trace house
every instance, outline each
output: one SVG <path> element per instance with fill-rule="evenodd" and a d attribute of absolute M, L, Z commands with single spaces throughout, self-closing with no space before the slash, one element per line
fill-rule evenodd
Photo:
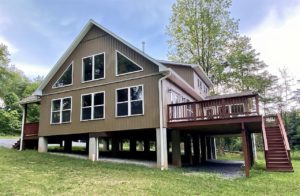
<path fill-rule="evenodd" d="M 255 133 L 263 133 L 267 164 L 269 170 L 292 170 L 285 130 L 279 116 L 265 118 L 260 114 L 258 94 L 251 92 L 213 96 L 208 96 L 208 90 L 214 86 L 203 70 L 197 65 L 178 63 L 156 60 L 94 21 L 90 20 L 75 40 L 55 65 L 34 94 L 20 102 L 24 109 L 20 149 L 38 146 L 38 152 L 48 152 L 48 144 L 61 144 L 66 152 L 72 151 L 72 141 L 86 141 L 86 152 L 90 160 L 97 160 L 100 156 L 154 160 L 159 168 L 164 169 L 168 168 L 168 163 L 178 166 L 204 163 L 208 159 L 216 159 L 215 136 L 220 135 L 240 135 L 242 139 L 245 163 L 245 170 L 247 176 L 254 159 L 254 148 L 251 135 Z M 40 121 L 30 123 L 26 121 L 27 109 L 29 104 L 40 104 Z M 129 141 L 129 149 L 124 146 L 124 141 Z M 274 124 L 268 127 L 265 123 Z M 99 152 L 99 142 L 102 147 Z"/>

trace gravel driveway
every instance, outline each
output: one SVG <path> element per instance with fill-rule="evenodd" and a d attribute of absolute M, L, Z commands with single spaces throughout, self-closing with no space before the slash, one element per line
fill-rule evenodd
<path fill-rule="evenodd" d="M 15 142 L 17 142 L 18 139 L 0 139 L 0 145 L 1 147 L 12 148 L 12 146 L 13 146 Z"/>

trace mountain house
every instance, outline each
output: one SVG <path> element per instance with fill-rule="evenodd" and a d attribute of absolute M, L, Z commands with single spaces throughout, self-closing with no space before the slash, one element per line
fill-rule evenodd
<path fill-rule="evenodd" d="M 64 54 L 58 61 L 32 96 L 23 99 L 20 103 L 23 107 L 22 135 L 18 144 L 21 150 L 28 148 L 37 148 L 39 152 L 47 152 L 49 144 L 60 144 L 65 152 L 72 152 L 72 141 L 84 141 L 86 145 L 85 152 L 89 159 L 94 161 L 102 157 L 120 158 L 156 161 L 158 168 L 167 169 L 169 164 L 180 167 L 184 165 L 199 165 L 207 160 L 216 158 L 216 148 L 215 137 L 222 135 L 236 135 L 241 136 L 245 166 L 245 172 L 248 177 L 250 169 L 254 162 L 255 145 L 253 139 L 253 133 L 263 133 L 264 147 L 267 169 L 278 171 L 292 171 L 289 143 L 280 115 L 264 117 L 259 112 L 259 94 L 251 92 L 244 92 L 233 94 L 209 96 L 207 91 L 214 86 L 201 67 L 197 65 L 156 60 L 94 21 L 90 20 Z M 40 121 L 28 123 L 26 117 L 29 104 L 39 104 L 40 110 Z M 127 141 L 128 146 L 123 145 Z"/>

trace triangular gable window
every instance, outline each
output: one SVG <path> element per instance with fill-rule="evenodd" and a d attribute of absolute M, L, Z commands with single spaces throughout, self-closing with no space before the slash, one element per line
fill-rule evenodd
<path fill-rule="evenodd" d="M 142 71 L 143 71 L 143 68 L 133 61 L 121 53 L 117 51 L 116 53 L 117 55 L 117 75 L 121 75 L 131 73 Z"/>
<path fill-rule="evenodd" d="M 67 67 L 67 68 L 61 76 L 55 83 L 53 86 L 53 88 L 57 88 L 67 86 L 72 85 L 72 78 L 73 78 L 72 76 L 73 68 L 72 64 Z"/>

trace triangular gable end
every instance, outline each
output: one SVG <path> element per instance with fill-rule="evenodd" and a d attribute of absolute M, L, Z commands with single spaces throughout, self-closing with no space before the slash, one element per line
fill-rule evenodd
<path fill-rule="evenodd" d="M 116 51 L 116 74 L 117 76 L 122 75 L 138 72 L 143 71 L 143 67 L 139 65 L 131 59 L 122 53 L 118 51 Z"/>
<path fill-rule="evenodd" d="M 73 63 L 71 63 L 62 74 L 59 78 L 54 84 L 52 87 L 53 88 L 57 88 L 69 86 L 73 84 Z"/>
<path fill-rule="evenodd" d="M 39 87 L 33 94 L 34 95 L 38 95 L 38 96 L 42 95 L 43 90 L 62 65 L 75 49 L 84 37 L 89 31 L 93 26 L 95 26 L 99 28 L 124 44 L 130 48 L 150 61 L 158 66 L 160 72 L 164 71 L 169 70 L 168 68 L 151 57 L 149 56 L 139 49 L 135 47 L 123 39 L 116 35 L 112 32 L 102 26 L 94 21 L 90 19 L 83 29 L 60 59 L 58 61 L 52 69 L 45 78 Z"/>

